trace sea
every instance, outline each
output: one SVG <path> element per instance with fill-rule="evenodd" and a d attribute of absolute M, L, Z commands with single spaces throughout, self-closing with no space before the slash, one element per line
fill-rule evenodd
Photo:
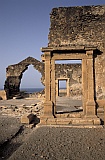
<path fill-rule="evenodd" d="M 39 92 L 43 90 L 45 88 L 20 88 L 20 91 L 25 91 L 23 92 L 30 93 Z M 3 90 L 3 88 L 0 88 L 0 90 Z"/>
<path fill-rule="evenodd" d="M 30 93 L 39 92 L 43 90 L 45 88 L 20 88 L 20 91 L 25 91 L 23 92 Z"/>

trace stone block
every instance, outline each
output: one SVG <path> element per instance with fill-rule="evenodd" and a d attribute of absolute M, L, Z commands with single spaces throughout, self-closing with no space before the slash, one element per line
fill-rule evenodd
<path fill-rule="evenodd" d="M 105 125 L 105 105 L 104 107 L 104 127 Z"/>
<path fill-rule="evenodd" d="M 94 116 L 96 114 L 96 110 L 95 103 L 94 101 L 88 101 L 86 104 L 86 115 L 89 116 Z"/>
<path fill-rule="evenodd" d="M 94 121 L 94 125 L 100 125 L 100 123 L 101 123 L 99 118 L 95 118 L 97 119 L 94 119 L 93 123 Z"/>
<path fill-rule="evenodd" d="M 47 119 L 41 118 L 40 120 L 40 124 L 43 125 L 47 125 Z"/>
<path fill-rule="evenodd" d="M 72 124 L 77 125 L 93 125 L 93 119 L 89 119 L 85 118 L 87 119 L 83 118 L 85 119 L 79 118 L 75 118 L 77 119 L 73 119 Z"/>
<path fill-rule="evenodd" d="M 7 99 L 5 90 L 0 90 L 0 94 L 1 100 L 6 100 Z"/>
<path fill-rule="evenodd" d="M 59 118 L 56 120 L 56 124 L 59 125 L 67 125 L 72 124 L 72 119 L 68 118 Z"/>
<path fill-rule="evenodd" d="M 48 118 L 47 123 L 49 125 L 56 125 L 56 118 Z"/>
<path fill-rule="evenodd" d="M 45 101 L 44 106 L 44 115 L 48 116 L 48 117 L 52 116 L 52 111 L 53 103 L 50 101 Z"/>
<path fill-rule="evenodd" d="M 34 114 L 24 114 L 21 118 L 21 123 L 28 124 L 29 124 L 33 121 L 35 117 Z"/>

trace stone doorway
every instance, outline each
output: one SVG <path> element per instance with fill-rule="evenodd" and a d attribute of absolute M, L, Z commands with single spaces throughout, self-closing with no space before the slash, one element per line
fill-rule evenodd
<path fill-rule="evenodd" d="M 56 97 L 65 97 L 65 96 L 69 97 L 69 92 L 70 94 L 69 89 L 69 78 L 58 78 L 56 81 Z M 62 83 L 63 83 L 63 84 L 62 85 Z"/>
<path fill-rule="evenodd" d="M 59 97 L 63 97 L 67 96 L 67 83 L 66 85 L 67 81 L 62 79 L 60 80 L 58 80 L 58 95 Z"/>
<path fill-rule="evenodd" d="M 44 124 L 73 124 L 77 123 L 82 124 L 80 123 L 89 124 L 100 124 L 100 119 L 97 117 L 96 112 L 96 105 L 94 97 L 94 73 L 93 74 L 94 66 L 93 59 L 95 54 L 97 53 L 97 49 L 94 47 L 89 47 L 79 46 L 79 48 L 77 47 L 72 48 L 68 47 L 52 47 L 42 48 L 42 50 L 44 53 L 44 55 L 42 55 L 42 59 L 45 63 L 45 97 L 44 110 L 44 114 L 41 118 L 41 123 Z M 55 60 L 73 60 L 71 59 L 75 60 L 79 60 L 78 59 L 82 60 L 82 83 L 83 101 L 82 105 L 83 109 L 83 114 L 76 115 L 76 114 L 72 116 L 70 115 L 66 115 L 66 118 L 68 119 L 62 119 L 61 114 L 59 118 L 57 114 L 56 116 L 56 90 L 55 79 L 56 81 L 55 72 Z"/>
<path fill-rule="evenodd" d="M 72 75 L 70 75 L 70 78 L 66 78 L 62 77 L 56 79 L 58 80 L 54 81 L 56 82 L 56 93 L 55 110 L 56 116 L 58 116 L 58 114 L 62 114 L 64 115 L 66 113 L 72 114 L 77 112 L 80 113 L 82 112 L 83 113 L 82 96 L 82 80 L 80 83 L 80 75 L 82 79 L 82 73 L 78 73 L 83 71 L 79 71 L 82 70 L 82 66 L 80 70 L 79 69 L 77 74 L 75 69 L 74 73 L 72 70 Z M 69 61 L 69 65 L 70 63 L 74 64 L 77 63 L 81 63 L 82 65 L 82 61 L 80 60 L 75 61 L 71 60 L 73 61 Z M 61 87 L 60 84 L 62 81 L 63 85 Z M 66 70 L 67 74 L 68 76 L 69 74 L 68 70 L 67 72 Z"/>

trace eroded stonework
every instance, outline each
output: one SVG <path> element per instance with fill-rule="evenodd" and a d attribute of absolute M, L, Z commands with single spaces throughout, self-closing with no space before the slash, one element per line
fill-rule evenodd
<path fill-rule="evenodd" d="M 7 79 L 5 83 L 5 89 L 9 98 L 13 96 L 13 94 L 19 92 L 19 88 L 21 81 L 22 75 L 29 65 L 32 64 L 42 75 L 42 82 L 45 86 L 45 92 L 44 113 L 41 117 L 41 124 L 71 124 L 99 125 L 101 121 L 100 122 L 99 110 L 105 106 L 105 45 L 105 6 L 83 6 L 81 7 L 64 7 L 56 8 L 52 9 L 50 16 L 51 25 L 50 26 L 50 31 L 48 36 L 49 40 L 48 46 L 41 49 L 43 53 L 41 57 L 43 63 L 36 60 L 30 57 L 16 65 L 9 66 L 7 69 Z M 59 95 L 59 80 L 65 80 L 67 87 L 67 96 L 71 96 L 71 93 L 73 85 L 77 85 L 81 92 L 82 96 L 82 106 L 83 110 L 82 114 L 80 113 L 75 113 L 66 115 L 66 114 L 59 115 L 56 111 L 57 98 Z M 81 60 L 82 62 L 81 64 L 77 64 L 73 65 L 69 64 L 55 64 L 55 61 L 59 60 Z M 18 71 L 15 73 L 16 69 Z"/>
<path fill-rule="evenodd" d="M 5 82 L 4 88 L 7 94 L 7 98 L 12 98 L 14 96 L 18 93 L 19 93 L 20 89 L 20 85 L 23 74 L 28 68 L 29 65 L 33 65 L 34 68 L 39 71 L 42 75 L 42 80 L 43 82 L 44 71 L 43 73 L 44 69 L 44 65 L 43 63 L 39 61 L 34 58 L 30 57 L 27 58 L 19 63 L 14 65 L 11 65 L 6 68 L 6 76 L 7 78 Z"/>
<path fill-rule="evenodd" d="M 97 99 L 105 99 L 105 5 L 101 6 L 85 6 L 69 7 L 65 7 L 53 8 L 51 13 L 50 16 L 50 20 L 51 22 L 49 36 L 48 34 L 49 40 L 48 47 L 57 47 L 68 46 L 72 47 L 79 46 L 79 47 L 84 46 L 94 46 L 98 49 L 100 50 L 101 54 L 96 57 L 94 57 L 94 62 L 95 70 L 94 68 L 95 84 L 95 91 Z"/>
<path fill-rule="evenodd" d="M 82 6 L 80 7 L 65 7 L 53 8 L 50 17 L 51 24 L 50 27 L 50 31 L 48 36 L 49 40 L 48 46 L 42 48 L 43 55 L 41 56 L 43 61 L 45 62 L 45 97 L 44 110 L 44 114 L 41 118 L 41 123 L 44 124 L 86 124 L 100 125 L 100 119 L 98 115 L 98 108 L 103 107 L 105 102 L 105 81 L 104 83 L 105 76 L 104 72 L 105 72 L 105 32 L 105 6 Z M 57 60 L 82 60 L 82 93 L 83 111 L 82 116 L 79 112 L 78 117 L 74 112 L 74 115 L 70 114 L 71 115 L 65 115 L 66 119 L 60 118 L 63 116 L 59 116 L 56 112 L 57 102 L 56 104 L 57 98 L 59 85 L 58 83 L 60 79 L 56 80 L 56 72 L 55 61 Z M 65 78 L 63 77 L 67 82 L 67 86 L 69 86 L 70 79 L 69 79 L 66 74 Z M 67 90 L 67 94 L 69 97 L 68 87 Z"/>
<path fill-rule="evenodd" d="M 16 64 L 8 66 L 6 69 L 6 75 L 7 79 L 6 79 L 4 88 L 6 92 L 7 96 L 7 100 L 8 99 L 13 97 L 20 92 L 20 86 L 22 77 L 25 71 L 28 70 L 28 66 L 30 65 L 34 65 L 32 66 L 41 73 L 41 82 L 44 86 L 45 84 L 45 64 L 42 62 L 41 62 L 34 58 L 30 57 L 29 57 L 24 60 Z M 73 96 L 77 95 L 77 96 L 81 94 L 81 77 L 81 64 L 56 64 L 55 69 L 56 67 L 56 79 L 68 77 L 66 78 L 70 78 L 70 95 Z M 74 87 L 75 83 L 78 87 L 79 84 L 79 87 L 75 88 L 77 89 L 73 89 L 76 87 Z M 79 93 L 77 93 L 77 90 L 79 90 Z"/>

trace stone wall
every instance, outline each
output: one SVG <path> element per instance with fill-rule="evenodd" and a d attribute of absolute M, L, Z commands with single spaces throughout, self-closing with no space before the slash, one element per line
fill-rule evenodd
<path fill-rule="evenodd" d="M 56 64 L 55 69 L 56 80 L 58 78 L 70 78 L 70 87 L 72 84 L 81 83 L 82 83 L 82 78 L 81 80 L 82 76 L 82 68 L 81 64 Z"/>
<path fill-rule="evenodd" d="M 24 73 L 28 68 L 28 66 L 32 64 L 35 69 L 38 70 L 42 77 L 41 78 L 41 82 L 44 86 L 45 82 L 45 74 L 44 63 L 39 61 L 34 58 L 30 57 L 29 57 L 24 60 L 20 62 L 17 64 L 11 65 L 6 68 L 6 78 L 7 76 L 5 83 L 4 88 L 6 92 L 7 96 L 7 99 L 11 98 L 18 94 L 20 91 L 20 86 L 22 77 Z M 81 92 L 81 88 L 80 86 L 82 81 L 81 78 L 81 64 L 56 64 L 55 69 L 56 67 L 55 75 L 56 73 L 56 79 L 61 78 L 70 78 L 70 88 L 72 91 L 72 95 L 75 91 L 73 93 L 74 87 L 75 89 L 74 85 L 79 87 L 76 88 L 77 91 L 79 89 Z"/>
<path fill-rule="evenodd" d="M 6 68 L 6 78 L 7 76 L 5 83 L 4 88 L 7 94 L 7 98 L 11 98 L 15 95 L 19 93 L 20 89 L 20 85 L 23 74 L 28 68 L 29 65 L 33 65 L 34 68 L 39 71 L 42 75 L 42 79 L 41 80 L 43 84 L 44 70 L 44 65 L 43 63 L 39 61 L 34 58 L 30 57 L 27 58 L 19 63 L 17 64 L 11 65 Z"/>
<path fill-rule="evenodd" d="M 74 46 L 97 47 L 101 54 L 96 57 L 94 57 L 94 66 L 95 86 L 95 95 L 96 99 L 105 99 L 105 6 L 84 6 L 80 7 L 67 7 L 53 8 L 51 13 L 50 16 L 51 26 L 50 24 L 49 40 L 48 47 L 52 47 L 69 46 Z"/>
<path fill-rule="evenodd" d="M 62 79 L 69 78 L 69 88 L 70 96 L 75 97 L 73 96 L 77 96 L 74 98 L 79 98 L 77 97 L 82 95 L 82 65 L 80 64 L 56 64 L 55 69 L 55 74 L 56 80 L 58 79 Z"/>

